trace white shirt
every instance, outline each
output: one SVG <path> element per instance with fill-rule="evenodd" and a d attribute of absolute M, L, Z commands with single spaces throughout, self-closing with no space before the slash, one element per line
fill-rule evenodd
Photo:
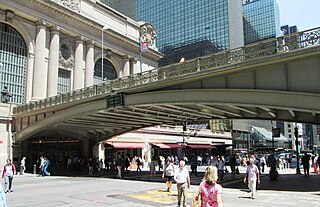
<path fill-rule="evenodd" d="M 189 172 L 187 168 L 185 167 L 181 170 L 180 166 L 179 168 L 176 169 L 175 174 L 175 178 L 178 184 L 179 183 L 186 183 L 188 179 L 189 175 Z"/>
<path fill-rule="evenodd" d="M 6 170 L 6 174 L 4 175 L 9 176 L 13 176 L 13 168 L 11 164 L 10 166 L 8 165 L 5 166 Z"/>
<path fill-rule="evenodd" d="M 251 165 L 248 166 L 246 171 L 248 174 L 248 180 L 252 181 L 257 179 L 257 175 L 259 172 L 258 168 L 254 163 L 251 167 Z"/>

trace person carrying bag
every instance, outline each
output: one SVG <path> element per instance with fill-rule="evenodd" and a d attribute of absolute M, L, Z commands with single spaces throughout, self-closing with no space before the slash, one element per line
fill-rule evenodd
<path fill-rule="evenodd" d="M 199 207 L 197 206 L 206 207 L 222 207 L 222 186 L 216 183 L 218 179 L 218 171 L 217 167 L 213 166 L 209 166 L 206 170 L 205 175 L 202 182 L 199 187 L 198 193 L 194 199 L 193 204 L 192 202 L 192 207 Z"/>

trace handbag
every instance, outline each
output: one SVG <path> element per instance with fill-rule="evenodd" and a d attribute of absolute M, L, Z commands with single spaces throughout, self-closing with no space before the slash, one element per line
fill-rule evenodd
<path fill-rule="evenodd" d="M 192 202 L 191 207 L 201 207 L 201 197 L 199 194 L 198 199 L 197 201 L 196 199 L 196 195 L 194 198 Z"/>

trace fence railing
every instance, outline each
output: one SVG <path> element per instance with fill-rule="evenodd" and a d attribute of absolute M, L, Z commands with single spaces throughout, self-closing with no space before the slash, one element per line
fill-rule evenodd
<path fill-rule="evenodd" d="M 135 74 L 131 76 L 123 77 L 67 93 L 58 95 L 26 104 L 16 106 L 13 110 L 14 114 L 41 109 L 62 104 L 76 101 L 100 95 L 109 93 L 117 89 L 124 89 L 164 80 L 181 77 L 196 73 L 200 71 L 213 70 L 218 67 L 257 59 L 278 54 L 297 50 L 313 46 L 320 44 L 320 27 L 304 31 L 288 35 L 262 41 L 234 49 L 220 52 L 197 58 L 181 63 L 174 64 L 143 72 Z"/>

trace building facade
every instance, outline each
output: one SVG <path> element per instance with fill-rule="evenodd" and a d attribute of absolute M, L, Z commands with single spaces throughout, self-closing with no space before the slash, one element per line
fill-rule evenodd
<path fill-rule="evenodd" d="M 144 21 L 149 22 L 154 25 L 158 33 L 157 46 L 161 52 L 166 56 L 160 61 L 160 65 L 164 65 L 179 62 L 181 58 L 189 59 L 219 51 L 239 47 L 243 45 L 243 30 L 241 2 L 232 0 L 223 0 L 201 1 L 192 0 L 188 1 L 179 0 L 173 1 L 160 0 L 156 1 L 142 0 L 138 0 L 136 8 L 136 17 L 138 21 Z"/>
<path fill-rule="evenodd" d="M 280 36 L 280 20 L 279 7 L 276 0 L 243 0 L 243 20 L 244 40 L 244 44 L 248 44 Z"/>
<path fill-rule="evenodd" d="M 281 32 L 282 30 L 282 35 L 291 34 L 298 32 L 299 32 L 299 30 L 297 26 L 296 25 L 292 26 L 286 25 L 284 25 L 280 27 Z"/>
<path fill-rule="evenodd" d="M 22 153 L 32 156 L 30 152 L 39 152 L 49 151 L 63 153 L 69 153 L 76 152 L 83 157 L 91 154 L 93 143 L 75 131 L 68 134 L 61 134 L 57 132 L 44 132 L 23 143 L 16 143 L 11 137 L 11 111 L 14 104 L 22 104 L 57 95 L 59 93 L 74 91 L 105 81 L 149 70 L 157 67 L 159 58 L 163 56 L 150 41 L 150 49 L 139 57 L 139 31 L 147 25 L 150 31 L 151 26 L 136 22 L 98 1 L 84 0 L 69 1 L 65 0 L 14 0 L 0 2 L 0 52 L 1 80 L 0 84 L 1 90 L 6 86 L 11 95 L 9 102 L 0 107 L 1 117 L 1 132 L 0 144 L 1 154 L 0 167 L 7 157 L 12 158 L 12 149 L 16 152 L 13 160 L 17 162 Z M 138 62 L 142 59 L 143 63 Z"/>
<path fill-rule="evenodd" d="M 136 4 L 136 0 L 100 0 L 100 2 L 116 10 L 132 19 L 135 19 Z"/>

